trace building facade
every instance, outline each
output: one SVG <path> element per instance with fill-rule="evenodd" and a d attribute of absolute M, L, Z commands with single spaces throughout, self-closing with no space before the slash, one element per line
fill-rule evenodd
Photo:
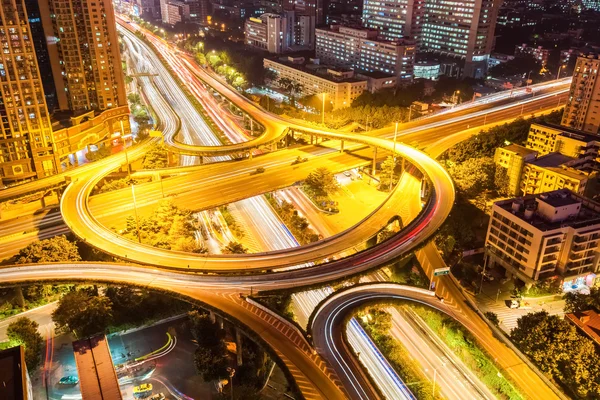
<path fill-rule="evenodd" d="M 562 125 L 580 130 L 584 132 L 596 134 L 600 132 L 600 78 L 599 80 L 600 61 L 600 57 L 591 55 L 586 57 L 578 57 L 574 71 L 569 97 L 563 116 Z"/>
<path fill-rule="evenodd" d="M 190 21 L 190 4 L 183 1 L 173 0 L 161 0 L 161 18 L 163 23 L 173 26 L 179 23 L 183 22 Z"/>
<path fill-rule="evenodd" d="M 328 67 L 323 67 L 315 66 L 311 70 L 310 66 L 305 66 L 302 59 L 292 59 L 288 58 L 287 60 L 276 60 L 264 59 L 264 67 L 274 72 L 278 78 L 287 78 L 302 85 L 302 95 L 321 95 L 324 93 L 327 101 L 331 102 L 334 108 L 338 108 L 349 107 L 354 99 L 367 90 L 367 81 L 360 79 L 354 78 L 354 72 L 350 70 L 338 70 Z"/>
<path fill-rule="evenodd" d="M 58 106 L 60 110 L 69 110 L 74 113 L 95 110 L 105 110 L 115 107 L 127 105 L 126 95 L 113 7 L 110 0 L 39 0 L 44 29 L 46 36 L 54 39 L 49 45 L 50 60 L 57 91 Z"/>
<path fill-rule="evenodd" d="M 294 14 L 291 10 L 280 14 L 272 14 L 270 13 L 264 14 L 257 18 L 253 17 L 245 21 L 245 35 L 246 45 L 267 51 L 270 53 L 279 54 L 289 50 L 293 43 Z"/>
<path fill-rule="evenodd" d="M 518 196 L 520 193 L 522 172 L 526 162 L 530 162 L 536 160 L 537 152 L 516 144 L 512 144 L 505 147 L 496 149 L 494 160 L 497 166 L 505 169 L 508 177 L 508 195 L 513 196 Z"/>
<path fill-rule="evenodd" d="M 59 162 L 56 152 L 50 118 L 45 98 L 33 40 L 24 0 L 10 0 L 3 3 L 0 9 L 0 41 L 4 50 L 0 56 L 0 117 L 2 122 L 0 129 L 0 177 L 3 184 L 9 184 L 19 181 L 48 176 L 58 172 Z"/>
<path fill-rule="evenodd" d="M 367 72 L 379 72 L 397 77 L 397 83 L 412 82 L 415 51 L 415 42 L 404 38 L 393 41 L 378 40 L 378 31 L 366 28 L 355 28 L 339 26 L 332 26 L 328 29 L 316 29 L 316 57 L 328 64 L 355 69 Z"/>
<path fill-rule="evenodd" d="M 583 281 L 598 271 L 598 260 L 600 240 L 600 204 L 574 194 L 566 189 L 501 201 L 494 204 L 486 238 L 486 268 L 498 265 L 505 269 L 507 277 L 515 277 L 530 285 L 536 281 L 556 276 L 562 277 L 564 281 L 578 282 Z"/>
<path fill-rule="evenodd" d="M 459 75 L 477 78 L 485 77 L 488 59 L 492 49 L 496 22 L 500 1 L 496 0 L 477 0 L 470 2 L 451 0 L 440 2 L 425 0 L 365 0 L 363 8 L 363 23 L 365 27 L 379 30 L 386 39 L 393 40 L 407 36 L 415 40 L 419 52 L 432 53 L 460 61 Z"/>

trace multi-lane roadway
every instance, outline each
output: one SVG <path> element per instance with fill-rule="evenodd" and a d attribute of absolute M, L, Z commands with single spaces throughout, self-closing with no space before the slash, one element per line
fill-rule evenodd
<path fill-rule="evenodd" d="M 399 143 L 395 147 L 402 155 L 420 168 L 432 180 L 433 197 L 427 205 L 425 214 L 394 240 L 353 257 L 319 266 L 318 274 L 310 268 L 269 274 L 231 277 L 213 276 L 198 277 L 194 275 L 182 278 L 179 274 L 138 267 L 103 265 L 24 266 L 5 270 L 2 279 L 7 280 L 23 280 L 34 276 L 38 278 L 83 276 L 93 279 L 110 279 L 149 284 L 174 290 L 198 297 L 240 318 L 252 328 L 269 330 L 254 317 L 250 317 L 240 310 L 238 302 L 231 299 L 224 301 L 221 296 L 198 292 L 198 287 L 218 287 L 222 290 L 238 286 L 245 291 L 251 286 L 259 286 L 263 288 L 273 288 L 321 282 L 379 265 L 406 252 L 418 242 L 428 237 L 443 220 L 453 203 L 453 190 L 448 177 L 438 165 L 424 154 Z M 293 355 L 292 365 L 307 367 L 305 372 L 301 367 L 298 376 L 299 382 L 307 378 L 309 383 L 307 393 L 316 389 L 316 395 L 332 398 L 339 398 L 339 391 L 331 379 L 324 379 L 327 373 L 315 372 L 314 363 L 310 355 L 295 354 L 274 332 L 268 339 L 269 344 L 287 352 L 283 356 Z M 96 178 L 106 175 L 112 169 L 95 162 L 95 170 L 70 188 L 74 188 L 73 203 L 66 201 L 67 193 L 63 197 L 63 213 L 69 213 L 72 204 L 83 204 L 87 208 L 87 196 Z M 395 148 L 391 142 L 377 138 L 311 129 L 301 126 L 298 130 L 339 140 L 354 141 L 391 151 Z M 525 106 L 545 104 L 545 109 L 561 99 L 554 96 L 534 100 L 521 106 L 522 113 L 527 113 Z M 515 117 L 515 107 L 504 110 L 508 117 Z M 91 237 L 93 230 L 83 230 L 83 237 Z M 174 267 L 184 267 L 186 262 L 182 258 Z M 469 126 L 468 120 L 455 122 Z M 124 160 L 109 166 L 120 166 Z M 481 115 L 481 119 L 491 118 L 492 115 L 485 116 Z M 263 124 L 268 132 L 269 124 Z M 92 222 L 88 227 L 98 225 Z M 82 210 L 77 210 L 72 218 Z M 227 148 L 224 153 L 231 152 Z M 175 258 L 184 256 L 177 254 Z"/>

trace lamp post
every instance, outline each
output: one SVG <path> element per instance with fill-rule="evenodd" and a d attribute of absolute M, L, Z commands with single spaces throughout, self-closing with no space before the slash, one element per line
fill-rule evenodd
<path fill-rule="evenodd" d="M 231 387 L 231 399 L 233 400 L 233 377 L 235 373 L 235 369 L 231 368 L 232 367 L 227 367 L 227 372 L 229 372 L 230 381 Z"/>
<path fill-rule="evenodd" d="M 141 243 L 141 236 L 139 224 L 139 219 L 137 211 L 136 198 L 135 196 L 134 185 L 132 181 L 131 185 L 133 201 L 135 218 L 136 222 L 136 227 L 138 239 L 139 243 Z"/>
<path fill-rule="evenodd" d="M 390 192 L 391 190 L 393 181 L 395 166 L 396 168 L 396 146 L 398 130 L 398 122 L 396 122 L 395 125 L 395 129 L 393 143 L 393 166 L 391 172 L 389 187 Z"/>
<path fill-rule="evenodd" d="M 564 65 L 560 65 L 557 72 L 556 80 L 558 80 L 560 76 L 560 73 L 562 69 L 562 68 L 566 67 Z"/>
<path fill-rule="evenodd" d="M 322 116 L 321 121 L 324 126 L 325 109 L 325 98 L 326 94 L 324 91 L 322 94 Z"/>

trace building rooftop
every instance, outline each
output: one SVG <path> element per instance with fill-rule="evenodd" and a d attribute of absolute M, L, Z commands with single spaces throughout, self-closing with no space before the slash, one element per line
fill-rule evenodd
<path fill-rule="evenodd" d="M 502 148 L 505 150 L 510 151 L 519 155 L 524 156 L 534 153 L 537 153 L 537 151 L 532 150 L 524 146 L 523 146 L 516 144 L 511 144 Z"/>
<path fill-rule="evenodd" d="M 391 74 L 386 73 L 379 71 L 368 71 L 358 70 L 356 71 L 357 75 L 361 75 L 367 77 L 375 79 L 391 78 L 395 78 L 395 76 Z"/>
<path fill-rule="evenodd" d="M 569 226 L 575 228 L 579 228 L 596 224 L 600 224 L 600 204 L 589 199 L 585 198 L 573 193 L 567 189 L 561 189 L 555 191 L 529 195 L 517 198 L 500 201 L 495 203 L 494 205 L 516 216 L 531 226 L 541 231 L 548 231 L 560 228 L 564 226 Z M 538 212 L 538 201 L 545 203 L 556 208 L 581 204 L 580 208 L 576 214 L 571 214 L 565 219 L 552 221 Z"/>
<path fill-rule="evenodd" d="M 559 166 L 571 161 L 575 160 L 574 158 L 567 156 L 557 152 L 551 153 L 545 155 L 538 158 L 528 163 L 530 164 L 545 168 L 555 167 L 559 167 Z"/>
<path fill-rule="evenodd" d="M 84 339 L 73 342 L 73 347 L 78 374 L 80 378 L 80 389 L 84 399 L 108 399 L 121 400 L 122 398 L 120 389 L 107 341 L 105 335 L 100 335 L 88 339 Z"/>
<path fill-rule="evenodd" d="M 596 312 L 592 310 L 582 312 L 570 313 L 565 314 L 565 319 L 572 323 L 593 340 L 600 345 L 600 315 Z"/>
<path fill-rule="evenodd" d="M 600 135 L 597 135 L 589 133 L 583 132 L 579 130 L 566 126 L 548 123 L 535 123 L 534 125 L 539 125 L 543 126 L 563 132 L 562 135 L 565 136 L 578 139 L 587 142 L 596 141 L 600 141 Z"/>
<path fill-rule="evenodd" d="M 21 346 L 16 346 L 0 352 L 0 399 L 7 400 L 16 400 L 29 399 L 26 386 L 26 379 L 24 360 Z"/>
<path fill-rule="evenodd" d="M 327 65 L 304 63 L 297 63 L 289 61 L 287 57 L 270 58 L 268 60 L 302 71 L 332 82 L 341 83 L 350 83 L 363 82 L 366 80 L 353 77 L 344 77 L 346 73 L 353 72 L 353 70 Z M 339 72 L 342 75 L 332 75 L 327 71 Z"/>

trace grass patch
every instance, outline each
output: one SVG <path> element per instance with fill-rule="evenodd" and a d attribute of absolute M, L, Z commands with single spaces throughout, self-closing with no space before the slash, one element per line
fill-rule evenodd
<path fill-rule="evenodd" d="M 499 398 L 503 399 L 520 400 L 524 398 L 515 387 L 500 371 L 490 356 L 482 349 L 478 345 L 475 340 L 460 324 L 450 317 L 433 310 L 418 306 L 410 306 L 425 322 L 463 362 L 467 367 L 471 369 L 492 392 Z"/>

